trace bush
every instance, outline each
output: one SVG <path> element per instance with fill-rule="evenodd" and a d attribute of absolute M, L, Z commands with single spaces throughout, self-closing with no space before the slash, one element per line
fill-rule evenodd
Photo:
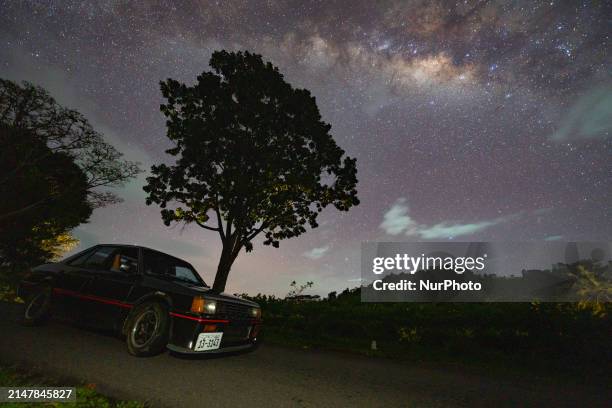
<path fill-rule="evenodd" d="M 605 367 L 612 359 L 610 311 L 612 307 L 607 303 L 361 303 L 358 294 L 347 292 L 337 297 L 316 302 L 295 302 L 261 295 L 251 298 L 263 306 L 264 334 L 269 331 L 273 342 L 296 343 L 309 347 L 316 346 L 347 349 L 369 353 L 371 341 L 376 340 L 378 347 L 376 354 L 410 359 L 459 360 L 464 361 L 502 359 L 579 369 L 587 368 L 595 374 L 610 369 Z"/>

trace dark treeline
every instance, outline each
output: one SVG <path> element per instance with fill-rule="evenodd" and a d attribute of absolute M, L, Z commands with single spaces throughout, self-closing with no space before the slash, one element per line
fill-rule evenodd
<path fill-rule="evenodd" d="M 533 369 L 537 373 L 551 373 L 564 374 L 582 382 L 604 382 L 610 379 L 612 355 L 612 346 L 609 340 L 612 336 L 611 303 L 600 303 L 589 301 L 568 303 L 503 303 L 411 302 L 367 303 L 361 302 L 361 287 L 337 293 L 333 292 L 321 301 L 298 301 L 259 294 L 249 298 L 261 304 L 265 324 L 264 341 L 303 347 L 343 350 L 409 361 L 420 361 L 450 364 L 457 363 L 470 366 L 479 365 L 497 369 L 504 367 L 521 371 Z"/>
<path fill-rule="evenodd" d="M 138 164 L 122 159 L 122 154 L 104 139 L 103 135 L 96 131 L 81 113 L 58 104 L 45 89 L 26 82 L 20 84 L 0 78 L 0 283 L 13 286 L 28 268 L 55 258 L 76 245 L 77 241 L 70 233 L 73 228 L 87 221 L 95 208 L 112 204 L 121 200 L 105 188 L 120 186 L 139 172 Z"/>

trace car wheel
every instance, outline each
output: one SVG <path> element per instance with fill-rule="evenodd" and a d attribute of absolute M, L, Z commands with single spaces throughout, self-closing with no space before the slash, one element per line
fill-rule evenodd
<path fill-rule="evenodd" d="M 27 326 L 36 326 L 45 323 L 51 315 L 51 302 L 52 288 L 44 285 L 36 290 L 26 298 L 23 311 L 22 319 L 22 323 Z"/>
<path fill-rule="evenodd" d="M 126 332 L 128 352 L 135 356 L 151 356 L 161 353 L 166 347 L 168 340 L 169 326 L 170 322 L 167 307 L 157 302 L 146 302 L 136 307 L 129 316 L 126 326 Z"/>

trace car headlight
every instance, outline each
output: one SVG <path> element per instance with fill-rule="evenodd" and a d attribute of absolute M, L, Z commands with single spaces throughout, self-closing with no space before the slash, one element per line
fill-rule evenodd
<path fill-rule="evenodd" d="M 216 301 L 208 300 L 205 304 L 205 313 L 210 314 L 215 314 L 216 312 Z"/>
<path fill-rule="evenodd" d="M 216 305 L 217 307 L 216 301 L 204 298 L 200 296 L 195 296 L 192 301 L 191 312 L 195 313 L 216 314 Z"/>
<path fill-rule="evenodd" d="M 261 309 L 256 307 L 252 308 L 250 310 L 251 317 L 256 318 L 261 318 Z"/>

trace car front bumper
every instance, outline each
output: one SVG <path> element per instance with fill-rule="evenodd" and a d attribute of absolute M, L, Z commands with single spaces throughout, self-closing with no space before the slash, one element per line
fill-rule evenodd
<path fill-rule="evenodd" d="M 204 318 L 186 315 L 178 313 L 170 313 L 172 320 L 172 329 L 167 348 L 174 352 L 185 354 L 214 354 L 247 350 L 253 348 L 257 345 L 257 337 L 262 323 L 260 319 L 235 320 L 212 318 Z M 194 349 L 199 334 L 205 332 L 222 332 L 223 336 L 219 348 L 214 350 L 196 351 Z"/>
<path fill-rule="evenodd" d="M 255 348 L 257 345 L 256 341 L 242 345 L 225 347 L 214 350 L 202 351 L 195 351 L 192 349 L 187 348 L 178 346 L 172 344 L 168 344 L 167 347 L 170 351 L 181 354 L 195 355 L 214 354 L 230 353 L 250 350 Z"/>

